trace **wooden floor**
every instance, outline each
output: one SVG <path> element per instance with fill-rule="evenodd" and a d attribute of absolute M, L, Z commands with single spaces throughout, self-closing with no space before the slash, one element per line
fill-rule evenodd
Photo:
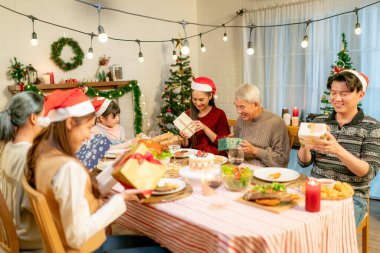
<path fill-rule="evenodd" d="M 370 251 L 371 253 L 380 252 L 380 235 L 379 237 L 380 231 L 380 200 L 376 200 L 372 199 L 370 201 Z M 359 252 L 363 252 L 361 250 L 361 233 L 359 233 L 357 239 L 358 237 L 358 242 Z"/>

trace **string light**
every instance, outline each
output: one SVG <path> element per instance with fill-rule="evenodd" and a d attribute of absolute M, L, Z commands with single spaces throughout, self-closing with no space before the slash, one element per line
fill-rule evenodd
<path fill-rule="evenodd" d="M 40 43 L 39 42 L 37 38 L 37 34 L 35 33 L 34 26 L 34 22 L 36 18 L 32 16 L 30 16 L 30 17 L 32 21 L 33 30 L 32 34 L 32 38 L 30 42 L 30 43 L 32 46 L 36 46 Z"/>
<path fill-rule="evenodd" d="M 187 35 L 185 27 L 187 24 L 187 22 L 183 20 L 182 23 L 181 23 L 185 34 L 185 38 L 182 45 L 181 52 L 184 55 L 188 55 L 190 52 L 189 43 L 187 39 Z"/>
<path fill-rule="evenodd" d="M 175 49 L 174 40 L 173 38 L 172 41 L 173 47 L 172 58 L 173 60 L 177 60 L 177 54 Z"/>
<path fill-rule="evenodd" d="M 224 31 L 223 40 L 225 43 L 228 39 L 228 36 L 227 36 L 225 24 L 221 25 L 224 27 Z"/>
<path fill-rule="evenodd" d="M 252 55 L 254 54 L 254 50 L 253 48 L 251 39 L 252 31 L 254 27 L 254 25 L 250 25 L 250 29 L 249 40 L 247 47 L 247 53 L 248 55 Z"/>
<path fill-rule="evenodd" d="M 202 33 L 199 34 L 200 40 L 200 44 L 201 42 L 200 48 L 201 46 L 201 52 L 205 53 L 206 52 L 206 48 L 203 43 L 202 40 Z"/>
<path fill-rule="evenodd" d="M 142 52 L 141 51 L 141 47 L 140 43 L 141 41 L 140 40 L 136 40 L 137 44 L 138 42 L 139 50 L 139 55 L 138 53 L 139 58 L 138 59 L 140 63 L 144 62 L 144 58 Z"/>
<path fill-rule="evenodd" d="M 305 34 L 301 43 L 301 47 L 303 48 L 307 48 L 309 43 L 308 40 L 307 29 L 309 25 L 311 22 L 311 20 L 310 20 L 306 22 L 305 30 Z"/>
<path fill-rule="evenodd" d="M 94 35 L 92 32 L 90 36 L 91 37 L 90 42 L 91 40 L 90 45 L 90 49 L 89 47 L 88 51 L 86 55 L 87 59 L 93 59 L 94 55 L 93 52 L 92 43 Z"/>
<path fill-rule="evenodd" d="M 101 26 L 100 17 L 101 8 L 102 8 L 100 4 L 97 5 L 98 11 L 98 40 L 102 43 L 106 43 L 108 40 L 108 36 L 105 31 L 103 26 Z"/>
<path fill-rule="evenodd" d="M 356 22 L 354 31 L 356 35 L 360 35 L 362 31 L 360 25 L 359 21 L 358 12 L 359 9 L 358 8 L 354 8 L 356 9 L 354 10 L 356 15 L 356 21 L 358 22 Z"/>

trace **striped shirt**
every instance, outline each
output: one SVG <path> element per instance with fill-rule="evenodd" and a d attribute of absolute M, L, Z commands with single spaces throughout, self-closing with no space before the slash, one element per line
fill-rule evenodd
<path fill-rule="evenodd" d="M 303 167 L 308 166 L 314 162 L 314 166 L 311 172 L 311 176 L 317 178 L 331 178 L 338 181 L 346 182 L 352 185 L 355 191 L 355 196 L 363 198 L 367 198 L 369 193 L 370 182 L 376 175 L 379 170 L 380 164 L 380 123 L 372 117 L 365 116 L 361 108 L 350 123 L 348 123 L 339 128 L 339 124 L 335 117 L 337 112 L 333 112 L 330 116 L 326 115 L 320 116 L 314 119 L 314 123 L 325 123 L 330 127 L 330 131 L 340 145 L 352 154 L 364 161 L 368 162 L 369 166 L 368 174 L 362 177 L 357 176 L 348 169 L 336 155 L 332 154 L 325 154 L 314 151 L 311 152 L 313 158 L 308 162 L 304 163 L 298 159 L 298 163 Z"/>

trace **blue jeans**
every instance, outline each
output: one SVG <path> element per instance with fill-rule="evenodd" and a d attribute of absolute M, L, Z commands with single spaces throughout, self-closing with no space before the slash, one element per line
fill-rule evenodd
<path fill-rule="evenodd" d="M 149 238 L 144 236 L 126 235 L 112 235 L 107 237 L 106 241 L 93 253 L 166 253 L 171 252 L 166 249 L 161 247 L 154 241 Z"/>
<path fill-rule="evenodd" d="M 354 208 L 355 221 L 356 227 L 358 227 L 362 221 L 364 217 L 367 210 L 367 200 L 359 197 L 354 196 L 353 198 Z"/>

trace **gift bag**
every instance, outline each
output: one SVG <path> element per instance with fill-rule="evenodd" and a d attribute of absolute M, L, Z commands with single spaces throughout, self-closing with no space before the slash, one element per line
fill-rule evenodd
<path fill-rule="evenodd" d="M 142 143 L 140 143 L 129 152 L 126 155 L 115 167 L 115 169 L 112 175 L 113 177 L 127 188 L 134 188 L 142 190 L 154 190 L 162 177 L 166 172 L 166 168 L 158 160 L 154 159 L 153 155 L 149 151 L 147 147 Z M 150 197 L 150 192 L 142 193 L 143 197 Z"/>
<path fill-rule="evenodd" d="M 109 150 L 112 143 L 111 142 L 108 138 L 103 135 L 99 134 L 95 134 L 90 140 L 88 140 L 85 144 L 84 143 L 76 154 L 77 158 L 81 161 L 84 166 L 90 169 L 92 169 L 96 167 L 99 161 L 106 153 Z"/>

